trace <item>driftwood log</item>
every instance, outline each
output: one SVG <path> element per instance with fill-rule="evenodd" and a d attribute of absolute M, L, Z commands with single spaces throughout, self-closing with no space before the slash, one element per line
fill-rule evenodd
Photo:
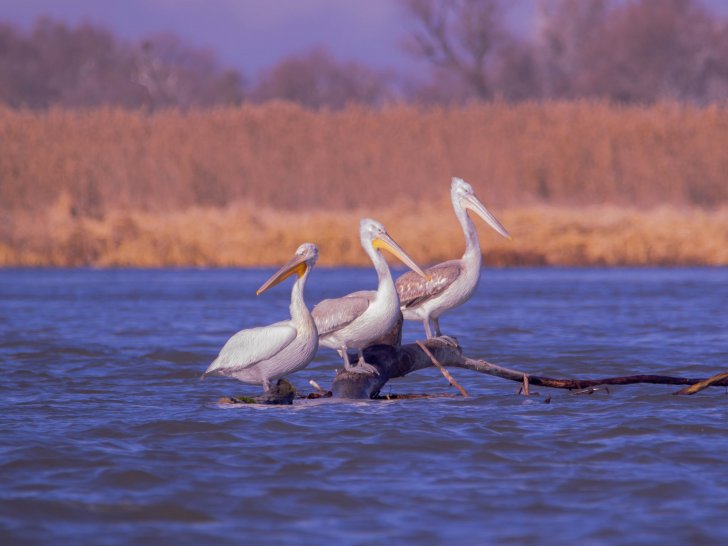
<path fill-rule="evenodd" d="M 528 385 L 573 390 L 593 389 L 598 386 L 623 385 L 642 383 L 693 386 L 676 392 L 675 394 L 692 394 L 710 386 L 728 386 L 728 373 L 719 374 L 711 378 L 689 378 L 643 374 L 626 376 L 584 379 L 574 379 L 556 378 L 533 375 L 464 356 L 461 348 L 453 338 L 445 336 L 419 342 L 426 347 L 435 359 L 445 367 L 463 368 L 524 384 L 524 394 L 528 394 Z M 397 347 L 384 345 L 378 345 L 370 347 L 364 351 L 366 361 L 376 367 L 379 372 L 379 376 L 342 371 L 335 377 L 331 390 L 333 396 L 341 398 L 370 398 L 378 394 L 387 381 L 435 365 L 419 344 L 415 343 Z"/>

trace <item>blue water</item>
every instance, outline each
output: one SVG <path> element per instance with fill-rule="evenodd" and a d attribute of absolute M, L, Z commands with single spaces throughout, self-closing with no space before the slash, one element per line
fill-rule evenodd
<path fill-rule="evenodd" d="M 220 407 L 216 402 L 220 396 L 258 393 L 258 388 L 222 378 L 197 379 L 229 336 L 238 329 L 286 319 L 289 283 L 254 297 L 270 270 L 3 270 L 0 279 L 0 544 L 178 545 L 267 543 L 418 544 L 728 544 L 728 398 L 725 388 L 712 388 L 690 397 L 672 396 L 677 387 L 654 385 L 618 386 L 587 395 L 537 387 L 538 396 L 519 397 L 516 383 L 459 369 L 450 370 L 472 397 L 384 401 L 312 401 L 288 407 Z M 535 374 L 578 377 L 650 373 L 705 377 L 728 369 L 728 269 L 607 270 L 509 269 L 484 272 L 477 295 L 465 306 L 441 319 L 443 331 L 458 337 L 467 354 Z M 307 291 L 308 303 L 374 285 L 371 270 L 315 270 Z M 433 368 L 390 382 L 384 393 L 456 393 Z M 311 378 L 328 387 L 339 362 L 335 352 L 323 349 L 308 369 L 288 378 L 303 392 Z M 421 336 L 421 325 L 406 323 L 406 342 Z"/>

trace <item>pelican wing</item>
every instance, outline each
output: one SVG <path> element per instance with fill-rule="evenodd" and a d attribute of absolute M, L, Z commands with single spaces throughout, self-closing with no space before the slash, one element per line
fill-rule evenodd
<path fill-rule="evenodd" d="M 371 291 L 358 291 L 339 298 L 326 299 L 317 304 L 313 309 L 311 313 L 316 324 L 319 336 L 325 335 L 340 329 L 352 322 L 366 311 L 374 297 L 375 293 Z"/>
<path fill-rule="evenodd" d="M 290 321 L 284 321 L 267 326 L 242 330 L 233 335 L 225 344 L 221 350 L 219 355 L 210 365 L 202 377 L 215 373 L 226 375 L 237 370 L 249 367 L 261 361 L 271 358 L 291 343 L 297 335 L 297 329 L 291 325 Z"/>
<path fill-rule="evenodd" d="M 436 265 L 425 270 L 430 279 L 428 280 L 413 272 L 406 273 L 398 278 L 395 284 L 400 300 L 400 304 L 402 309 L 414 307 L 436 296 L 441 293 L 456 280 L 461 273 L 461 266 L 459 260 L 451 260 Z"/>

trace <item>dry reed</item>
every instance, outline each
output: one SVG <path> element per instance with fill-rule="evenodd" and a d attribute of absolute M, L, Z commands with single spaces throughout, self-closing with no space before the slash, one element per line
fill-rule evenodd
<path fill-rule="evenodd" d="M 24 112 L 0 108 L 0 208 L 43 210 L 66 192 L 80 215 L 99 215 L 118 208 L 153 211 L 176 210 L 192 206 L 218 206 L 239 200 L 280 209 L 332 209 L 379 208 L 392 199 L 427 200 L 440 197 L 453 174 L 472 181 L 490 204 L 520 206 L 533 203 L 649 206 L 664 204 L 714 206 L 728 202 L 728 153 L 728 108 L 663 104 L 648 108 L 615 106 L 596 102 L 512 104 L 496 103 L 449 109 L 398 106 L 376 111 L 357 107 L 335 112 L 313 112 L 285 103 L 184 113 L 172 110 L 151 115 L 120 110 Z"/>
<path fill-rule="evenodd" d="M 327 212 L 279 211 L 238 203 L 223 208 L 197 207 L 178 212 L 113 212 L 100 219 L 74 217 L 67 208 L 56 206 L 40 221 L 32 214 L 15 214 L 15 240 L 0 243 L 0 266 L 222 266 L 270 266 L 283 263 L 302 241 L 312 241 L 320 245 L 322 265 L 368 265 L 368 259 L 358 243 L 358 221 L 361 216 L 371 216 L 383 222 L 396 240 L 420 263 L 427 264 L 459 256 L 464 248 L 463 236 L 448 203 L 414 205 L 408 209 L 396 206 L 376 211 L 361 209 L 348 212 Z M 606 206 L 585 207 L 581 209 L 545 206 L 495 211 L 514 236 L 512 241 L 504 240 L 477 219 L 486 263 L 499 266 L 518 265 L 728 265 L 728 206 L 714 211 L 665 207 L 644 211 Z"/>
<path fill-rule="evenodd" d="M 337 112 L 313 112 L 285 103 L 183 113 L 174 110 L 151 114 L 118 110 L 26 112 L 0 108 L 0 265 L 143 265 L 273 265 L 281 262 L 300 241 L 319 242 L 323 264 L 366 265 L 366 259 L 356 240 L 358 220 L 363 215 L 381 219 L 404 247 L 425 264 L 459 255 L 463 240 L 447 201 L 450 176 L 458 175 L 473 183 L 481 197 L 515 235 L 512 242 L 485 235 L 486 260 L 493 264 L 606 264 L 728 264 L 728 108 L 662 104 L 647 108 L 614 106 L 597 102 L 508 105 L 499 102 L 451 109 L 396 106 L 380 110 L 353 107 Z"/>

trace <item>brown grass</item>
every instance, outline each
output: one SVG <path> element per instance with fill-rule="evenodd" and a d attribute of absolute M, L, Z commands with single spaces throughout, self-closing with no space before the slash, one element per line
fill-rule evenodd
<path fill-rule="evenodd" d="M 707 206 L 728 203 L 728 153 L 728 107 L 697 108 L 668 103 L 647 108 L 614 106 L 595 102 L 512 105 L 497 103 L 462 108 L 421 110 L 403 105 L 379 111 L 353 107 L 339 112 L 313 112 L 285 103 L 186 113 L 170 111 L 149 115 L 121 110 L 26 112 L 0 109 L 0 202 L 5 209 L 43 209 L 66 192 L 80 214 L 98 215 L 117 208 L 154 211 L 220 205 L 240 200 L 275 208 L 293 209 L 328 208 L 338 209 L 379 208 L 391 198 L 422 201 L 441 197 L 453 174 L 472 181 L 489 204 L 519 206 L 536 202 L 566 205 L 587 203 L 650 206 L 664 203 Z"/>
<path fill-rule="evenodd" d="M 39 223 L 33 215 L 17 215 L 16 244 L 0 243 L 0 266 L 24 265 L 29 266 L 247 266 L 276 265 L 285 262 L 301 242 L 314 241 L 320 246 L 322 265 L 368 265 L 368 259 L 358 243 L 358 218 L 367 215 L 382 221 L 393 236 L 419 263 L 427 264 L 460 256 L 464 248 L 463 236 L 448 203 L 382 209 L 376 212 L 362 209 L 349 212 L 318 212 L 276 211 L 239 203 L 222 208 L 193 208 L 180 212 L 113 212 L 101 219 L 75 218 L 60 203 Z M 514 236 L 512 241 L 504 240 L 477 219 L 486 262 L 493 265 L 728 265 L 728 206 L 718 210 L 683 210 L 667 207 L 644 211 L 607 206 L 572 208 L 534 206 L 496 212 Z"/>
<path fill-rule="evenodd" d="M 460 255 L 463 240 L 447 199 L 452 174 L 466 178 L 515 236 L 513 242 L 503 241 L 482 226 L 487 260 L 495 264 L 728 264 L 728 108 L 663 104 L 648 108 L 612 106 L 597 102 L 510 105 L 498 103 L 461 108 L 420 110 L 404 105 L 373 111 L 356 106 L 339 112 L 312 112 L 284 103 L 185 113 L 168 111 L 151 115 L 119 110 L 29 112 L 0 109 L 0 265 L 272 265 L 282 262 L 302 240 L 316 241 L 322 249 L 322 264 L 367 264 L 356 238 L 361 215 L 382 220 L 396 239 L 424 264 Z"/>

